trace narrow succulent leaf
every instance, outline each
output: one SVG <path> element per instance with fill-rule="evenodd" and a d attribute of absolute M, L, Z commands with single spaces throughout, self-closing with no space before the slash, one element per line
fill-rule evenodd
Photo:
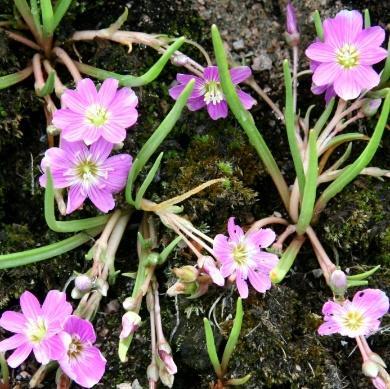
<path fill-rule="evenodd" d="M 244 385 L 249 381 L 252 376 L 250 373 L 240 378 L 233 378 L 226 381 L 226 386 L 239 386 Z"/>
<path fill-rule="evenodd" d="M 322 113 L 320 117 L 317 121 L 314 127 L 315 132 L 316 130 L 317 136 L 318 136 L 320 132 L 321 131 L 328 120 L 333 110 L 333 109 L 335 102 L 335 98 L 332 98 L 328 104 L 327 104 L 325 109 L 323 113 Z"/>
<path fill-rule="evenodd" d="M 40 97 L 43 97 L 48 95 L 52 93 L 54 89 L 56 73 L 57 72 L 54 71 L 50 72 L 46 81 L 44 85 L 41 89 L 37 91 L 37 95 Z"/>
<path fill-rule="evenodd" d="M 163 151 L 162 153 L 160 153 L 149 172 L 141 186 L 137 192 L 134 205 L 136 209 L 140 209 L 140 204 L 148 188 L 155 177 L 160 166 L 163 155 Z"/>
<path fill-rule="evenodd" d="M 348 288 L 351 287 L 355 287 L 368 285 L 368 281 L 366 280 L 348 280 L 347 283 Z"/>
<path fill-rule="evenodd" d="M 317 202 L 315 213 L 317 217 L 324 208 L 330 199 L 331 199 L 336 195 L 359 174 L 366 167 L 373 157 L 378 148 L 388 119 L 390 104 L 390 93 L 389 91 L 383 104 L 380 116 L 370 140 L 365 148 L 355 162 L 348 166 L 338 178 L 333 182 L 329 186 L 322 194 Z"/>
<path fill-rule="evenodd" d="M 166 246 L 160 254 L 159 256 L 159 260 L 158 264 L 161 265 L 164 263 L 172 252 L 173 250 L 182 239 L 180 236 L 178 236 L 167 246 Z"/>
<path fill-rule="evenodd" d="M 42 16 L 43 31 L 46 36 L 52 36 L 54 30 L 53 25 L 54 27 L 54 15 L 51 0 L 40 0 L 40 4 L 41 8 Z"/>
<path fill-rule="evenodd" d="M 215 343 L 213 332 L 209 321 L 207 318 L 203 318 L 205 334 L 207 350 L 209 358 L 213 366 L 215 372 L 218 378 L 222 378 L 224 376 L 223 375 L 221 367 L 217 353 Z"/>
<path fill-rule="evenodd" d="M 40 11 L 37 0 L 30 0 L 31 6 L 31 13 L 34 23 L 36 29 L 41 36 L 42 33 L 42 29 L 41 22 Z"/>
<path fill-rule="evenodd" d="M 44 213 L 46 222 L 50 229 L 56 232 L 75 232 L 89 229 L 97 227 L 106 224 L 111 214 L 77 220 L 65 221 L 57 221 L 55 217 L 55 197 L 52 176 L 48 168 L 46 172 L 47 181 L 45 190 L 44 205 Z"/>
<path fill-rule="evenodd" d="M 292 80 L 291 73 L 289 65 L 288 60 L 284 60 L 283 65 L 284 78 L 285 90 L 285 121 L 289 145 L 294 164 L 296 174 L 298 181 L 299 189 L 301 199 L 304 192 L 305 184 L 305 178 L 303 166 L 301 157 L 296 136 L 295 116 L 294 109 L 293 101 Z"/>
<path fill-rule="evenodd" d="M 54 9 L 53 24 L 53 32 L 58 26 L 62 19 L 63 18 L 72 2 L 72 0 L 58 0 L 56 5 Z"/>
<path fill-rule="evenodd" d="M 310 105 L 306 112 L 305 116 L 304 121 L 307 127 L 308 128 L 309 128 L 310 122 L 310 118 L 311 112 L 315 106 L 316 105 Z"/>
<path fill-rule="evenodd" d="M 132 187 L 139 173 L 148 161 L 152 155 L 168 135 L 180 117 L 183 109 L 192 91 L 195 81 L 191 80 L 187 85 L 168 114 L 141 149 L 134 162 L 129 174 L 125 192 L 126 194 L 126 199 L 130 204 L 134 203 L 132 196 Z"/>
<path fill-rule="evenodd" d="M 314 14 L 313 15 L 313 20 L 315 25 L 316 33 L 318 37 L 322 42 L 324 38 L 324 36 L 323 27 L 320 14 L 318 10 L 315 10 Z"/>
<path fill-rule="evenodd" d="M 26 265 L 52 258 L 67 252 L 82 245 L 90 240 L 101 232 L 104 227 L 100 226 L 77 234 L 69 238 L 49 245 L 20 252 L 0 255 L 0 269 L 12 268 Z"/>
<path fill-rule="evenodd" d="M 370 13 L 368 9 L 365 9 L 364 12 L 364 28 L 366 29 L 370 27 L 371 27 L 371 22 Z"/>
<path fill-rule="evenodd" d="M 116 73 L 103 70 L 86 64 L 76 63 L 76 65 L 81 72 L 99 79 L 103 80 L 107 78 L 113 78 L 118 80 L 120 85 L 124 86 L 133 87 L 137 87 L 145 85 L 155 80 L 159 75 L 172 55 L 177 51 L 184 42 L 186 38 L 182 37 L 177 39 L 174 43 L 167 48 L 165 52 L 153 66 L 145 73 L 141 76 L 137 77 L 129 75 L 123 75 Z"/>
<path fill-rule="evenodd" d="M 316 196 L 317 181 L 318 175 L 318 165 L 317 144 L 316 146 L 317 139 L 315 131 L 311 130 L 309 134 L 308 151 L 308 165 L 301 207 L 296 229 L 298 234 L 303 234 L 306 230 L 306 229 L 310 224 L 312 218 Z"/>
<path fill-rule="evenodd" d="M 347 275 L 347 279 L 352 281 L 353 280 L 364 280 L 366 279 L 375 273 L 380 269 L 381 265 L 378 265 L 368 271 L 359 274 L 348 276 Z"/>
<path fill-rule="evenodd" d="M 327 170 L 328 172 L 337 170 L 349 157 L 351 153 L 352 149 L 352 143 L 350 143 L 347 147 L 347 148 L 340 158 L 332 165 Z M 323 167 L 324 166 L 320 166 L 319 171 L 322 171 Z"/>
<path fill-rule="evenodd" d="M 0 76 L 0 90 L 9 87 L 22 81 L 31 75 L 33 71 L 32 67 L 30 66 L 18 72 L 4 76 Z"/>
<path fill-rule="evenodd" d="M 289 192 L 288 187 L 280 171 L 272 154 L 255 124 L 252 116 L 243 106 L 238 96 L 235 88 L 232 82 L 229 70 L 225 51 L 221 37 L 218 30 L 217 26 L 212 25 L 212 38 L 215 55 L 221 81 L 222 88 L 229 107 L 240 124 L 246 133 L 252 146 L 254 147 L 256 151 L 274 182 L 285 206 L 287 210 L 289 206 Z"/>
<path fill-rule="evenodd" d="M 9 388 L 9 368 L 5 357 L 5 353 L 4 352 L 0 352 L 0 368 L 2 380 L 2 384 L 4 388 L 5 389 Z"/>
<path fill-rule="evenodd" d="M 390 78 L 390 40 L 389 38 L 387 49 L 388 54 L 386 59 L 384 68 L 381 74 L 381 77 L 379 87 L 383 86 L 383 84 L 387 82 Z"/>
<path fill-rule="evenodd" d="M 276 267 L 270 271 L 270 276 L 271 280 L 274 284 L 279 283 L 283 280 L 288 272 L 292 266 L 297 256 L 304 241 L 304 238 L 301 236 L 297 236 L 299 237 L 294 238 L 291 242 L 287 248 L 283 253 Z"/>
<path fill-rule="evenodd" d="M 336 136 L 330 140 L 330 141 L 326 146 L 323 151 L 324 152 L 333 147 L 337 147 L 342 144 L 347 142 L 356 141 L 369 141 L 369 137 L 363 134 L 359 133 L 348 133 Z"/>
<path fill-rule="evenodd" d="M 128 9 L 126 6 L 124 12 L 120 15 L 118 19 L 107 28 L 108 32 L 112 34 L 113 33 L 121 28 L 122 26 L 126 21 L 128 17 Z"/>
<path fill-rule="evenodd" d="M 37 25 L 30 8 L 26 0 L 14 0 L 14 3 L 17 9 L 28 26 L 35 36 L 38 37 L 41 35 L 39 33 L 40 23 L 39 26 Z M 34 4 L 33 2 L 32 5 Z M 36 28 L 39 27 L 38 29 Z"/>
<path fill-rule="evenodd" d="M 222 358 L 221 367 L 223 375 L 227 372 L 230 359 L 233 353 L 237 343 L 241 330 L 243 318 L 244 314 L 242 304 L 242 299 L 238 297 L 236 305 L 236 312 L 232 328 L 226 345 L 224 351 Z"/>

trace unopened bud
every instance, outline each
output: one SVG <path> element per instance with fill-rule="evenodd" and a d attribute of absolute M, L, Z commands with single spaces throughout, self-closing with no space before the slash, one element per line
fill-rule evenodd
<path fill-rule="evenodd" d="M 188 57 L 186 55 L 182 54 L 178 54 L 171 57 L 171 63 L 176 66 L 182 66 L 186 65 L 188 61 Z"/>
<path fill-rule="evenodd" d="M 79 290 L 78 288 L 74 287 L 71 292 L 71 297 L 76 300 L 81 299 L 83 297 L 84 293 Z"/>
<path fill-rule="evenodd" d="M 373 353 L 370 353 L 369 359 L 377 364 L 382 367 L 385 368 L 387 367 L 383 359 L 376 353 L 372 352 Z"/>
<path fill-rule="evenodd" d="M 48 135 L 56 136 L 60 134 L 61 132 L 61 130 L 52 124 L 51 124 L 46 127 L 46 131 Z"/>
<path fill-rule="evenodd" d="M 137 302 L 135 298 L 131 297 L 127 297 L 123 302 L 122 304 L 123 308 L 127 311 L 131 311 L 135 309 L 137 305 Z"/>
<path fill-rule="evenodd" d="M 78 275 L 75 279 L 75 286 L 78 290 L 82 292 L 86 292 L 90 290 L 92 287 L 93 283 L 91 279 L 88 275 L 84 274 L 80 274 L 82 275 Z"/>
<path fill-rule="evenodd" d="M 123 315 L 122 320 L 122 330 L 120 334 L 120 339 L 122 339 L 126 338 L 131 335 L 136 331 L 137 331 L 141 322 L 141 317 L 136 313 L 132 311 L 129 311 Z"/>
<path fill-rule="evenodd" d="M 382 100 L 379 98 L 375 99 L 369 99 L 366 101 L 364 103 L 361 109 L 362 113 L 367 117 L 370 117 L 376 114 L 381 104 Z"/>
<path fill-rule="evenodd" d="M 379 366 L 373 361 L 369 359 L 364 362 L 362 366 L 362 370 L 363 374 L 367 376 L 367 377 L 374 378 L 378 376 L 379 372 Z"/>
<path fill-rule="evenodd" d="M 150 363 L 147 369 L 147 377 L 149 381 L 158 382 L 159 378 L 159 372 L 156 363 Z"/>
<path fill-rule="evenodd" d="M 198 287 L 197 282 L 185 283 L 178 281 L 167 290 L 167 295 L 172 297 L 181 294 L 191 295 L 195 293 L 197 291 Z"/>
<path fill-rule="evenodd" d="M 330 287 L 335 294 L 335 295 L 339 296 L 343 296 L 347 290 L 348 284 L 347 278 L 345 274 L 342 270 L 338 269 L 334 270 L 336 271 L 333 271 L 330 277 L 329 283 Z"/>
<path fill-rule="evenodd" d="M 290 46 L 297 46 L 299 43 L 299 37 L 300 37 L 297 25 L 297 21 L 295 8 L 294 8 L 290 2 L 288 2 L 286 9 L 286 39 Z"/>
<path fill-rule="evenodd" d="M 173 268 L 172 271 L 175 275 L 176 277 L 180 279 L 180 281 L 187 283 L 196 281 L 197 278 L 199 273 L 197 269 L 193 266 L 189 265 L 187 265 L 180 268 Z"/>
<path fill-rule="evenodd" d="M 101 294 L 103 296 L 107 296 L 107 291 L 108 293 L 109 286 L 107 282 L 101 279 L 97 279 L 95 284 L 96 288 Z"/>

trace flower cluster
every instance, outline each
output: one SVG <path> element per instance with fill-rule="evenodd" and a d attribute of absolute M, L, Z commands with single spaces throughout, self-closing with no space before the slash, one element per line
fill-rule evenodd
<path fill-rule="evenodd" d="M 33 352 L 37 361 L 45 365 L 51 360 L 58 361 L 61 368 L 69 377 L 80 385 L 89 388 L 96 384 L 104 374 L 106 361 L 97 347 L 93 345 L 97 339 L 91 322 L 72 315 L 72 305 L 67 302 L 65 293 L 53 289 L 47 295 L 42 306 L 34 295 L 26 290 L 20 297 L 21 312 L 8 311 L 4 312 L 0 319 L 0 326 L 15 334 L 11 337 L 0 342 L 0 352 L 15 350 L 7 359 L 8 365 L 15 369 Z"/>
<path fill-rule="evenodd" d="M 365 90 L 370 90 L 379 84 L 380 78 L 372 66 L 387 57 L 387 51 L 381 46 L 385 38 L 385 32 L 381 27 L 377 26 L 363 29 L 363 16 L 357 11 L 351 11 L 343 10 L 337 14 L 335 18 L 326 19 L 323 24 L 324 36 L 323 41 L 317 40 L 306 49 L 306 54 L 312 62 L 311 69 L 314 73 L 312 90 L 316 95 L 326 91 L 328 101 L 335 94 L 345 100 L 355 99 Z"/>
<path fill-rule="evenodd" d="M 83 79 L 77 85 L 77 90 L 66 90 L 61 97 L 62 107 L 54 113 L 53 124 L 61 129 L 60 145 L 47 150 L 41 164 L 41 168 L 44 173 L 40 178 L 40 186 L 46 186 L 46 172 L 49 167 L 53 178 L 54 188 L 59 189 L 68 188 L 68 197 L 66 211 L 67 215 L 81 207 L 87 196 L 98 209 L 105 213 L 114 208 L 115 204 L 113 195 L 121 191 L 125 186 L 127 177 L 132 165 L 132 157 L 127 154 L 121 154 L 109 157 L 115 144 L 122 142 L 126 136 L 126 129 L 135 123 L 138 115 L 136 109 L 138 100 L 134 92 L 128 88 L 118 89 L 118 81 L 113 79 L 106 79 L 98 91 L 90 79 Z"/>

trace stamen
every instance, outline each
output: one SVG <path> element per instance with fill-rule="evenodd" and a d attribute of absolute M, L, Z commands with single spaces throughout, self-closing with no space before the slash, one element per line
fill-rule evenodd
<path fill-rule="evenodd" d="M 342 319 L 343 323 L 343 325 L 352 331 L 355 331 L 361 328 L 364 322 L 363 314 L 361 312 L 357 311 L 353 311 L 351 310 L 344 315 Z"/>
<path fill-rule="evenodd" d="M 106 108 L 102 106 L 97 104 L 93 104 L 86 110 L 85 117 L 88 124 L 91 124 L 97 127 L 99 127 L 107 123 L 108 120 L 110 115 Z"/>
<path fill-rule="evenodd" d="M 342 66 L 343 68 L 348 69 L 352 68 L 358 65 L 359 61 L 359 53 L 356 47 L 352 45 L 348 44 L 345 44 L 342 48 L 337 51 L 336 55 L 338 64 Z"/>
<path fill-rule="evenodd" d="M 46 336 L 47 330 L 46 322 L 45 322 L 44 318 L 38 316 L 37 321 L 31 322 L 29 323 L 26 334 L 29 340 L 33 343 L 40 343 L 42 339 Z"/>
<path fill-rule="evenodd" d="M 233 257 L 235 262 L 240 266 L 245 265 L 247 261 L 248 252 L 247 251 L 246 247 L 243 243 L 239 243 L 233 250 Z"/>
<path fill-rule="evenodd" d="M 204 95 L 204 101 L 208 104 L 213 103 L 211 104 L 215 105 L 223 100 L 223 93 L 221 89 L 220 82 L 214 81 L 208 81 L 210 82 L 206 82 L 205 87 L 206 92 Z"/>

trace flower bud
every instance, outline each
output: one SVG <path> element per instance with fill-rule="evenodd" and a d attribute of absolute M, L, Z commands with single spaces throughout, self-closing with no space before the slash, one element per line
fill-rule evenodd
<path fill-rule="evenodd" d="M 56 136 L 60 134 L 61 132 L 61 130 L 52 124 L 51 124 L 46 127 L 46 131 L 48 135 Z"/>
<path fill-rule="evenodd" d="M 107 291 L 108 293 L 109 286 L 107 282 L 103 280 L 98 278 L 95 283 L 96 288 L 102 295 L 103 296 L 107 296 Z"/>
<path fill-rule="evenodd" d="M 122 339 L 126 338 L 135 333 L 138 329 L 141 322 L 141 317 L 136 313 L 132 311 L 129 311 L 123 315 L 122 320 L 122 330 L 120 334 L 120 339 Z"/>
<path fill-rule="evenodd" d="M 333 271 L 330 277 L 329 283 L 330 287 L 335 294 L 335 295 L 339 296 L 343 296 L 345 293 L 347 289 L 348 285 L 347 278 L 345 274 L 342 270 L 338 269 L 334 270 L 336 271 Z"/>
<path fill-rule="evenodd" d="M 92 287 L 93 283 L 91 279 L 88 275 L 84 274 L 79 274 L 75 279 L 75 286 L 79 291 L 84 292 L 88 292 Z"/>
<path fill-rule="evenodd" d="M 288 2 L 286 9 L 286 39 L 290 46 L 297 46 L 299 43 L 299 37 L 300 37 L 297 25 L 297 21 L 295 8 L 294 8 L 290 2 Z"/>
<path fill-rule="evenodd" d="M 188 57 L 186 55 L 182 54 L 176 54 L 178 55 L 173 55 L 171 58 L 171 63 L 176 66 L 182 66 L 186 65 L 188 61 Z"/>
<path fill-rule="evenodd" d="M 172 297 L 181 294 L 191 295 L 197 291 L 198 286 L 196 282 L 186 283 L 185 283 L 178 281 L 167 290 L 167 295 Z"/>
<path fill-rule="evenodd" d="M 83 297 L 84 293 L 79 290 L 78 288 L 74 287 L 71 292 L 71 297 L 76 300 L 81 299 Z"/>
<path fill-rule="evenodd" d="M 137 302 L 135 298 L 131 297 L 127 297 L 123 302 L 122 304 L 123 308 L 127 311 L 131 311 L 135 309 L 137 305 Z"/>
<path fill-rule="evenodd" d="M 198 270 L 193 266 L 189 265 L 185 265 L 187 266 L 183 266 L 180 268 L 173 268 L 172 271 L 175 275 L 181 282 L 188 283 L 196 281 L 197 278 L 199 274 Z"/>
<path fill-rule="evenodd" d="M 149 381 L 158 382 L 159 378 L 159 372 L 156 363 L 151 363 L 147 368 L 147 377 Z"/>
<path fill-rule="evenodd" d="M 363 374 L 367 376 L 367 377 L 374 378 L 378 376 L 379 370 L 379 366 L 373 361 L 369 359 L 365 361 L 362 366 L 362 370 Z"/>
<path fill-rule="evenodd" d="M 366 117 L 370 117 L 375 115 L 377 112 L 381 104 L 382 100 L 379 98 L 375 99 L 369 99 L 366 101 L 364 103 L 361 109 L 361 111 Z"/>
<path fill-rule="evenodd" d="M 223 286 L 225 282 L 225 280 L 217 266 L 215 260 L 210 256 L 202 256 L 198 261 L 198 266 L 202 268 L 203 268 L 204 272 L 210 276 L 213 282 L 219 286 Z"/>

